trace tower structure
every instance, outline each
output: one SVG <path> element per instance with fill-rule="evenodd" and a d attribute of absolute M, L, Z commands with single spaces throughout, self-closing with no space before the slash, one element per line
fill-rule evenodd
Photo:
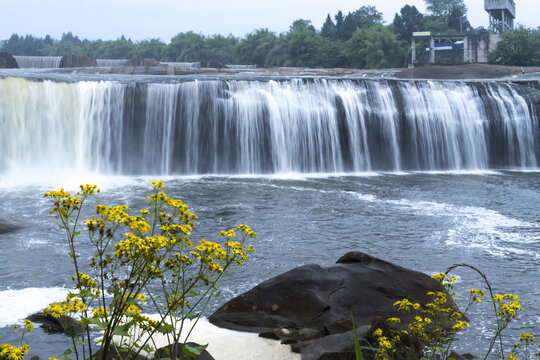
<path fill-rule="evenodd" d="M 513 30 L 514 26 L 515 12 L 515 5 L 514 0 L 484 0 L 484 9 L 488 12 L 489 16 L 489 29 L 496 33 L 502 33 Z"/>

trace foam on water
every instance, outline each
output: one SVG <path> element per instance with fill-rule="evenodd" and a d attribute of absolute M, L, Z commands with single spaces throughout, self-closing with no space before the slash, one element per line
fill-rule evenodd
<path fill-rule="evenodd" d="M 189 336 L 188 341 L 200 344 L 208 344 L 207 351 L 217 360 L 257 359 L 258 360 L 300 360 L 300 354 L 293 353 L 289 345 L 284 345 L 277 341 L 259 337 L 257 333 L 240 332 L 222 328 L 213 325 L 205 319 L 200 319 Z M 157 334 L 153 336 L 156 348 L 164 347 L 168 345 L 167 339 L 165 335 Z M 190 329 L 194 321 L 185 320 L 184 329 Z M 186 342 L 185 337 L 190 330 L 184 330 L 180 342 Z M 140 338 L 139 343 L 143 343 L 148 336 L 144 335 Z M 159 319 L 158 315 L 150 315 L 150 318 Z"/>
<path fill-rule="evenodd" d="M 451 247 L 459 247 L 475 249 L 479 249 L 497 257 L 503 257 L 509 254 L 528 255 L 540 260 L 540 252 L 521 249 L 517 246 L 521 244 L 531 244 L 540 243 L 540 226 L 538 225 L 505 216 L 496 211 L 480 207 L 466 206 L 458 206 L 449 204 L 425 201 L 412 201 L 407 199 L 391 200 L 381 199 L 373 195 L 369 195 L 352 192 L 347 192 L 362 201 L 369 202 L 378 202 L 392 205 L 417 214 L 438 217 L 446 217 L 450 219 L 453 227 L 449 229 L 435 232 L 432 236 L 432 240 L 441 241 Z M 515 230 L 532 229 L 530 234 Z"/>
<path fill-rule="evenodd" d="M 43 309 L 54 302 L 65 300 L 69 290 L 64 288 L 54 287 L 56 288 L 36 288 L 32 287 L 18 290 L 8 290 L 0 291 L 0 327 L 9 326 L 15 324 L 30 315 Z"/>

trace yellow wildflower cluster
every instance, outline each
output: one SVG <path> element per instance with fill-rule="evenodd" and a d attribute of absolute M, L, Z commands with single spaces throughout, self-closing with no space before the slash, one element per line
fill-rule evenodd
<path fill-rule="evenodd" d="M 472 298 L 472 300 L 478 303 L 481 303 L 482 300 L 481 299 L 485 298 L 485 292 L 479 289 L 470 289 L 468 290 Z"/>
<path fill-rule="evenodd" d="M 100 189 L 96 186 L 98 185 L 88 185 L 90 184 L 82 185 L 82 184 L 79 186 L 81 190 L 78 193 L 77 191 L 77 195 L 82 196 L 92 196 L 100 193 Z"/>
<path fill-rule="evenodd" d="M 56 191 L 46 192 L 43 197 L 48 197 L 52 198 L 53 206 L 50 212 L 51 215 L 55 214 L 57 217 L 59 216 L 65 219 L 69 217 L 72 212 L 79 209 L 81 204 L 81 199 L 72 196 L 62 188 L 60 191 Z"/>
<path fill-rule="evenodd" d="M 28 333 L 31 333 L 33 330 L 34 329 L 33 324 L 30 320 L 25 319 L 24 321 L 23 319 L 24 327 L 24 331 Z"/>
<path fill-rule="evenodd" d="M 396 301 L 393 305 L 398 307 L 398 310 L 401 311 L 409 311 L 412 309 L 418 309 L 420 308 L 420 304 L 418 303 L 412 303 L 407 299 L 405 297 L 405 299 L 398 301 Z"/>
<path fill-rule="evenodd" d="M 99 308 L 95 308 L 91 310 L 91 313 L 93 317 L 100 318 L 104 318 L 108 316 L 109 314 L 109 310 L 110 309 L 101 307 Z"/>
<path fill-rule="evenodd" d="M 391 352 L 393 347 L 391 341 L 385 336 L 383 336 L 383 332 L 382 329 L 378 328 L 373 332 L 373 336 L 377 338 L 378 348 L 378 350 L 376 356 L 377 359 L 389 359 L 394 358 L 391 356 Z"/>
<path fill-rule="evenodd" d="M 529 348 L 534 345 L 535 338 L 534 335 L 526 333 L 527 332 L 522 332 L 519 341 L 514 344 L 512 352 L 507 356 L 507 360 L 518 360 L 519 351 L 523 351 L 525 354 L 524 359 L 531 359 Z M 536 358 L 540 359 L 540 352 L 539 351 L 532 354 Z M 540 342 L 537 346 L 540 351 L 540 348 Z"/>
<path fill-rule="evenodd" d="M 43 310 L 43 314 L 48 314 L 54 317 L 58 318 L 62 315 L 67 314 L 75 314 L 85 310 L 86 306 L 80 299 L 73 297 L 68 296 L 67 300 L 60 303 L 54 303 L 49 306 Z"/>
<path fill-rule="evenodd" d="M 248 237 L 251 238 L 256 238 L 256 233 L 248 226 L 244 224 L 239 224 L 237 227 L 240 231 Z"/>
<path fill-rule="evenodd" d="M 0 345 L 0 359 L 5 360 L 20 360 L 27 354 L 29 350 L 29 345 L 25 344 L 19 347 L 14 346 L 7 344 L 4 344 Z"/>
<path fill-rule="evenodd" d="M 90 276 L 81 272 L 79 272 L 79 279 L 81 288 L 94 288 L 97 286 L 97 282 Z M 72 280 L 76 280 L 76 277 L 74 276 L 73 275 Z"/>
<path fill-rule="evenodd" d="M 379 349 L 377 355 L 377 359 L 389 359 L 394 357 L 395 353 L 408 354 L 412 357 L 416 356 L 415 349 L 406 344 L 418 343 L 423 348 L 439 348 L 447 342 L 446 337 L 445 329 L 451 329 L 452 333 L 461 330 L 469 324 L 465 321 L 461 320 L 462 314 L 456 311 L 455 307 L 449 305 L 447 293 L 440 291 L 431 291 L 426 294 L 431 298 L 431 301 L 423 305 L 419 303 L 414 303 L 406 298 L 395 302 L 394 305 L 402 315 L 398 317 L 394 316 L 387 319 L 390 329 L 387 335 L 384 337 L 381 329 L 377 329 L 373 334 L 377 339 L 379 345 Z M 450 285 L 456 281 L 455 277 L 448 278 L 445 273 L 435 274 L 436 279 L 442 281 L 449 279 Z M 399 324 L 403 322 L 407 324 L 405 328 Z"/>
<path fill-rule="evenodd" d="M 126 238 L 113 246 L 115 250 L 115 255 L 117 258 L 127 262 L 133 261 L 139 258 L 145 258 L 150 262 L 154 261 L 159 251 L 166 247 L 168 244 L 167 237 L 156 235 L 144 237 L 140 237 L 132 233 L 127 233 Z"/>
<path fill-rule="evenodd" d="M 520 299 L 518 295 L 510 294 L 499 294 L 494 296 L 493 301 L 495 303 L 498 310 L 497 315 L 508 321 L 516 317 L 519 310 L 523 310 L 520 304 Z"/>

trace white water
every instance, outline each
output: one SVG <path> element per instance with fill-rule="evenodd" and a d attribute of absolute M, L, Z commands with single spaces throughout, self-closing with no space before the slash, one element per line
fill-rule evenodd
<path fill-rule="evenodd" d="M 59 68 L 62 57 L 60 56 L 14 56 L 14 57 L 18 64 L 19 68 Z"/>
<path fill-rule="evenodd" d="M 186 68 L 191 69 L 200 68 L 200 63 L 198 62 L 159 62 L 162 64 L 170 66 L 177 68 L 186 69 Z"/>
<path fill-rule="evenodd" d="M 217 360 L 255 359 L 260 360 L 300 360 L 300 354 L 293 353 L 289 345 L 283 345 L 278 341 L 262 338 L 256 333 L 241 332 L 217 327 L 210 323 L 205 319 L 200 319 L 195 325 L 194 321 L 185 320 L 184 327 L 180 341 L 182 343 L 186 342 L 186 337 L 190 329 L 194 326 L 193 330 L 187 339 L 188 342 L 193 342 L 203 345 L 208 345 L 206 350 Z M 169 345 L 166 335 L 156 334 L 152 338 L 152 345 L 156 348 L 160 348 Z M 147 334 L 136 331 L 131 331 L 132 335 L 131 342 L 137 341 L 138 344 L 144 344 L 148 337 Z M 126 338 L 116 337 L 115 341 L 120 344 Z M 158 320 L 161 318 L 157 315 L 149 316 L 154 319 Z M 180 323 L 176 329 L 180 330 Z M 148 353 L 149 357 L 154 353 Z"/>
<path fill-rule="evenodd" d="M 125 66 L 130 64 L 130 60 L 126 59 L 96 59 L 97 65 L 100 67 L 108 67 L 121 66 Z"/>
<path fill-rule="evenodd" d="M 17 290 L 8 290 L 0 291 L 0 327 L 11 326 L 17 323 L 28 316 L 32 314 L 40 311 L 54 302 L 64 301 L 70 290 L 63 288 L 37 288 L 34 287 Z"/>

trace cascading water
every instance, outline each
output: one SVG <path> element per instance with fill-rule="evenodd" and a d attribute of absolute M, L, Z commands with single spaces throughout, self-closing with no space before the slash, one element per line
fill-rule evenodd
<path fill-rule="evenodd" d="M 14 57 L 18 64 L 19 68 L 59 68 L 61 62 L 62 56 L 14 56 Z"/>
<path fill-rule="evenodd" d="M 0 171 L 15 166 L 34 168 L 45 163 L 49 169 L 66 167 L 112 174 L 240 174 L 387 171 L 430 170 L 463 170 L 497 168 L 537 168 L 540 154 L 539 121 L 530 104 L 508 83 L 478 83 L 353 80 L 222 81 L 191 81 L 173 84 L 136 82 L 120 83 L 111 81 L 64 83 L 49 81 L 30 81 L 20 78 L 0 78 L 0 126 L 2 130 L 0 146 Z"/>
<path fill-rule="evenodd" d="M 170 66 L 177 68 L 184 69 L 193 69 L 200 68 L 200 62 L 159 62 L 162 64 Z"/>
<path fill-rule="evenodd" d="M 131 61 L 127 59 L 96 59 L 97 65 L 100 67 L 107 67 L 124 66 L 129 65 Z"/>

